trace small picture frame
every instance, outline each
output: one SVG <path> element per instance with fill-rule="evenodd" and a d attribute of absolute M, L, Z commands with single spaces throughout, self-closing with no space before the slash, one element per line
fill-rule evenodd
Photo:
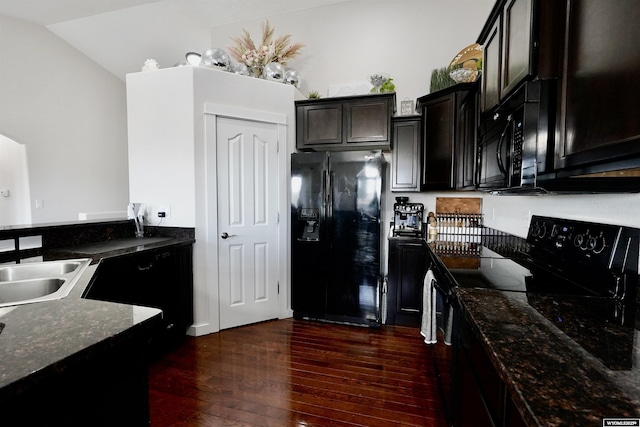
<path fill-rule="evenodd" d="M 402 116 L 415 114 L 414 105 L 414 101 L 407 99 L 406 100 L 402 100 L 400 103 L 400 113 Z"/>

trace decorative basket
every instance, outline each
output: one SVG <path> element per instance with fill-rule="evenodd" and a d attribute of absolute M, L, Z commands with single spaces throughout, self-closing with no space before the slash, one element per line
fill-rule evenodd
<path fill-rule="evenodd" d="M 466 47 L 462 50 L 454 57 L 449 66 L 451 78 L 458 83 L 467 82 L 473 82 L 477 80 L 481 72 L 482 62 L 482 47 L 476 43 Z"/>

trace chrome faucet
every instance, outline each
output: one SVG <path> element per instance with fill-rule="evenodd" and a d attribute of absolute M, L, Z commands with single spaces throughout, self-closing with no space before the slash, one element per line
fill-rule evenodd
<path fill-rule="evenodd" d="M 144 216 L 146 208 L 144 204 L 140 203 L 130 203 L 128 206 L 128 219 L 133 219 L 136 227 L 136 237 L 144 237 Z"/>

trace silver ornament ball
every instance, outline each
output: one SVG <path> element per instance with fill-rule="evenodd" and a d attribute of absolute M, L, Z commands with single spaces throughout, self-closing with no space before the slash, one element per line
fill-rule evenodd
<path fill-rule="evenodd" d="M 273 62 L 266 65 L 263 70 L 262 77 L 267 80 L 279 82 L 283 82 L 284 79 L 285 69 L 281 64 L 276 62 Z"/>
<path fill-rule="evenodd" d="M 294 87 L 299 88 L 299 87 L 301 83 L 301 79 L 300 75 L 297 70 L 295 70 L 290 68 L 285 71 L 284 78 L 284 83 L 293 85 Z"/>
<path fill-rule="evenodd" d="M 237 62 L 231 62 L 229 69 L 230 72 L 241 75 L 248 76 L 250 75 L 249 69 L 246 64 L 241 63 Z"/>
<path fill-rule="evenodd" d="M 225 71 L 229 69 L 230 61 L 229 55 L 223 50 L 218 48 L 209 48 L 201 55 L 200 66 L 210 68 L 220 69 Z"/>

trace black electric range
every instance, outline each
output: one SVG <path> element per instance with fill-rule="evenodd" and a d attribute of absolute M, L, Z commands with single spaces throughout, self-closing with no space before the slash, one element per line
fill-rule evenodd
<path fill-rule="evenodd" d="M 640 334 L 639 305 L 636 300 L 638 283 L 638 265 L 640 242 L 640 229 L 538 216 L 533 215 L 526 240 L 495 231 L 487 232 L 473 239 L 457 236 L 439 236 L 438 242 L 431 245 L 432 249 L 448 269 L 440 272 L 440 277 L 447 276 L 444 284 L 438 282 L 439 292 L 450 296 L 455 294 L 449 285 L 465 288 L 491 289 L 496 291 L 525 293 L 529 304 L 568 336 L 612 370 L 629 370 L 636 359 L 633 337 Z"/>

